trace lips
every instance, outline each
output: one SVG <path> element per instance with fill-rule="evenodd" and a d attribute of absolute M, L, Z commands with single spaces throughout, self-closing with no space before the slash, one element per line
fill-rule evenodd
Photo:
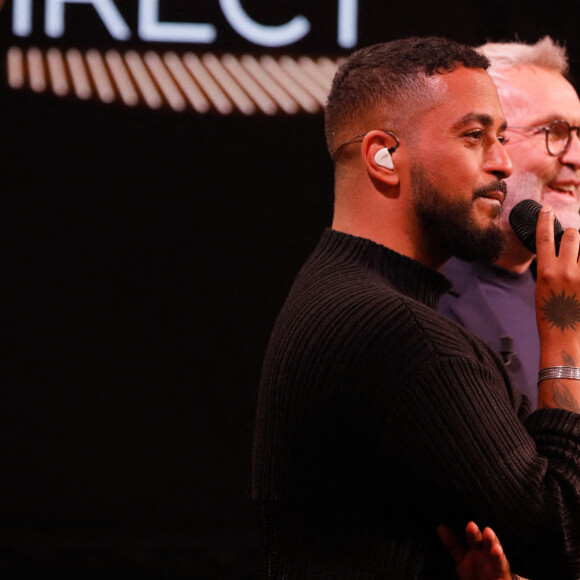
<path fill-rule="evenodd" d="M 489 199 L 497 201 L 502 204 L 504 200 L 507 193 L 507 189 L 506 185 L 504 181 L 497 181 L 477 189 L 474 193 L 474 198 L 480 197 Z"/>
<path fill-rule="evenodd" d="M 482 197 L 498 201 L 500 204 L 503 203 L 505 197 L 503 192 L 499 191 L 495 191 L 489 192 L 481 196 Z"/>
<path fill-rule="evenodd" d="M 558 193 L 575 197 L 577 197 L 577 191 L 580 186 L 580 182 L 557 182 L 553 183 L 549 183 L 548 186 L 550 189 Z"/>

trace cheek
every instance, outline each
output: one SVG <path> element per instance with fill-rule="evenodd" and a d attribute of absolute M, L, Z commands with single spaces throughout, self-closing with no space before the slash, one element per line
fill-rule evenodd
<path fill-rule="evenodd" d="M 514 169 L 514 174 L 526 172 L 532 173 L 540 177 L 553 171 L 555 158 L 551 157 L 546 150 L 544 143 L 542 141 L 541 146 L 535 146 L 507 145 L 506 150 L 512 162 Z"/>
<path fill-rule="evenodd" d="M 462 151 L 454 156 L 431 156 L 426 163 L 423 164 L 432 180 L 450 185 L 455 187 L 460 184 L 468 185 L 479 181 L 482 169 L 482 162 L 479 156 L 473 155 L 461 155 Z"/>

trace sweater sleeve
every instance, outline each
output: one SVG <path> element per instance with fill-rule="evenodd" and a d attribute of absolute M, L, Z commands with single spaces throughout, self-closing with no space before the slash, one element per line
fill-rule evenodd
<path fill-rule="evenodd" d="M 462 525 L 471 519 L 495 529 L 519 573 L 534 580 L 543 578 L 576 579 L 580 577 L 580 415 L 557 409 L 537 410 L 521 422 L 505 394 L 505 388 L 490 369 L 477 360 L 454 356 L 441 358 L 424 368 L 418 369 L 408 377 L 390 414 L 390 426 L 381 443 L 386 454 L 395 450 L 400 470 L 411 487 L 416 482 L 429 482 L 427 495 L 423 483 L 418 500 L 423 510 L 430 510 L 435 503 L 439 515 L 443 506 L 451 519 Z"/>

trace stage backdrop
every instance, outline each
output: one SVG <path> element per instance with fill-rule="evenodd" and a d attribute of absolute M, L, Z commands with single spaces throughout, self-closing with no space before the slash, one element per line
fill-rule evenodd
<path fill-rule="evenodd" d="M 250 496 L 250 463 L 254 409 L 261 361 L 271 326 L 294 275 L 332 216 L 332 167 L 323 141 L 323 97 L 337 62 L 353 48 L 402 36 L 436 34 L 475 44 L 490 40 L 536 40 L 546 33 L 567 44 L 575 75 L 580 56 L 574 3 L 461 0 L 432 3 L 421 1 L 336 0 L 332 2 L 223 0 L 200 3 L 172 0 L 113 1 L 13 0 L 2 9 L 2 190 L 0 195 L 2 378 L 0 437 L 0 575 L 4 578 L 256 578 L 259 557 L 259 527 Z"/>

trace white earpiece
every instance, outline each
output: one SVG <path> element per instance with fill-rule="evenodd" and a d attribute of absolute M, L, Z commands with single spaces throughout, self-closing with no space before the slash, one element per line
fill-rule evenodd
<path fill-rule="evenodd" d="M 393 170 L 394 168 L 394 164 L 390 153 L 388 148 L 384 147 L 377 152 L 374 157 L 374 160 L 377 165 Z"/>

